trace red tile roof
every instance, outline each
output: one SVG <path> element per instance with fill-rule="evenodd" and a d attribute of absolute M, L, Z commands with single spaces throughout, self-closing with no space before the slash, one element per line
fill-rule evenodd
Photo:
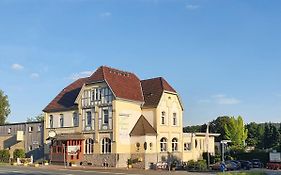
<path fill-rule="evenodd" d="M 101 66 L 89 77 L 79 79 L 72 83 L 61 91 L 43 110 L 45 112 L 52 112 L 68 110 L 77 109 L 77 104 L 76 106 L 75 101 L 84 83 L 85 84 L 89 84 L 97 82 L 107 82 L 110 87 L 117 98 L 132 100 L 133 101 L 144 102 L 144 107 L 156 107 L 158 104 L 164 90 L 172 92 L 176 92 L 167 82 L 163 77 L 145 80 L 140 81 L 138 77 L 133 73 L 123 71 L 105 66 Z"/>
<path fill-rule="evenodd" d="M 133 73 L 127 72 L 112 68 L 104 66 L 102 66 L 98 68 L 96 72 L 92 74 L 89 78 L 88 83 L 100 81 L 106 81 L 113 92 L 117 98 L 127 99 L 135 101 L 143 102 L 144 100 L 142 92 L 142 90 L 139 78 Z"/>
<path fill-rule="evenodd" d="M 141 83 L 143 90 L 144 98 L 145 100 L 144 107 L 153 107 L 153 108 L 157 107 L 160 100 L 163 92 L 166 91 L 176 93 L 176 92 L 169 84 L 164 78 L 160 77 L 151 79 L 143 80 L 142 79 Z"/>

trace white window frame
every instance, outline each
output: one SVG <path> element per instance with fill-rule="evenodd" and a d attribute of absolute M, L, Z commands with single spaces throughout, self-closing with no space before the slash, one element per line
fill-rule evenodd
<path fill-rule="evenodd" d="M 73 112 L 72 122 L 73 126 L 74 127 L 78 127 L 79 125 L 79 114 L 77 112 Z"/>
<path fill-rule="evenodd" d="M 106 137 L 102 139 L 102 144 L 101 145 L 102 149 L 101 147 L 101 153 L 104 154 L 110 154 L 112 151 L 112 142 L 110 138 Z"/>
<path fill-rule="evenodd" d="M 103 109 L 102 111 L 103 115 L 102 113 L 103 117 L 102 115 L 102 121 L 103 125 L 108 125 L 109 123 L 109 109 Z M 105 122 L 105 119 L 106 117 L 104 116 L 107 116 L 107 120 L 107 122 Z M 106 115 L 105 114 L 105 111 L 107 111 L 107 115 Z"/>
<path fill-rule="evenodd" d="M 94 140 L 91 138 L 89 138 L 85 140 L 85 154 L 93 154 L 94 152 Z"/>

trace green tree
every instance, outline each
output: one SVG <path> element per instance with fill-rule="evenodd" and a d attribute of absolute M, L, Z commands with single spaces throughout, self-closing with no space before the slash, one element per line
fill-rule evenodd
<path fill-rule="evenodd" d="M 238 116 L 238 117 L 236 120 L 235 117 L 231 117 L 230 120 L 229 124 L 224 126 L 226 135 L 226 138 L 232 141 L 233 146 L 237 146 L 240 147 L 244 146 L 245 140 L 246 140 L 248 135 L 248 131 L 245 127 L 244 122 L 241 116 Z"/>
<path fill-rule="evenodd" d="M 248 124 L 247 123 L 246 127 L 248 130 L 248 138 L 246 140 L 247 145 L 249 146 L 253 146 L 257 148 L 263 148 L 262 145 L 263 145 L 263 141 L 262 138 L 263 140 L 264 130 L 264 126 L 260 124 L 254 123 L 256 122 L 252 122 Z"/>
<path fill-rule="evenodd" d="M 1 89 L 0 92 L 0 125 L 6 124 L 5 123 L 6 121 L 8 116 L 10 113 L 10 107 L 8 99 L 8 96 L 4 94 L 4 93 Z"/>
<path fill-rule="evenodd" d="M 31 117 L 27 118 L 27 122 L 36 122 L 34 121 L 38 122 L 37 121 L 39 122 L 44 121 L 44 113 L 43 115 L 42 113 L 34 117 Z"/>
<path fill-rule="evenodd" d="M 228 139 L 226 137 L 225 128 L 224 126 L 228 124 L 230 121 L 230 117 L 226 116 L 221 116 L 211 122 L 210 123 L 210 127 L 209 125 L 210 132 L 215 133 L 219 133 L 220 135 L 219 137 L 215 137 L 216 142 L 217 141 L 220 141 L 224 139 Z"/>

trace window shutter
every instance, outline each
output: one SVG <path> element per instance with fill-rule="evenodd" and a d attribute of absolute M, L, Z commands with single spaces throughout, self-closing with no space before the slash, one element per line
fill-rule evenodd
<path fill-rule="evenodd" d="M 102 110 L 103 109 L 99 108 L 99 122 L 98 120 L 99 130 L 103 129 L 102 128 Z"/>

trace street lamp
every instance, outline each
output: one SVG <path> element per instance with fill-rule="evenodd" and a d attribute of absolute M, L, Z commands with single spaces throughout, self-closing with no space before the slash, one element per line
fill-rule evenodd
<path fill-rule="evenodd" d="M 232 141 L 230 140 L 223 140 L 220 142 L 222 145 L 222 162 L 224 162 L 224 148 L 225 144 L 229 143 Z"/>

